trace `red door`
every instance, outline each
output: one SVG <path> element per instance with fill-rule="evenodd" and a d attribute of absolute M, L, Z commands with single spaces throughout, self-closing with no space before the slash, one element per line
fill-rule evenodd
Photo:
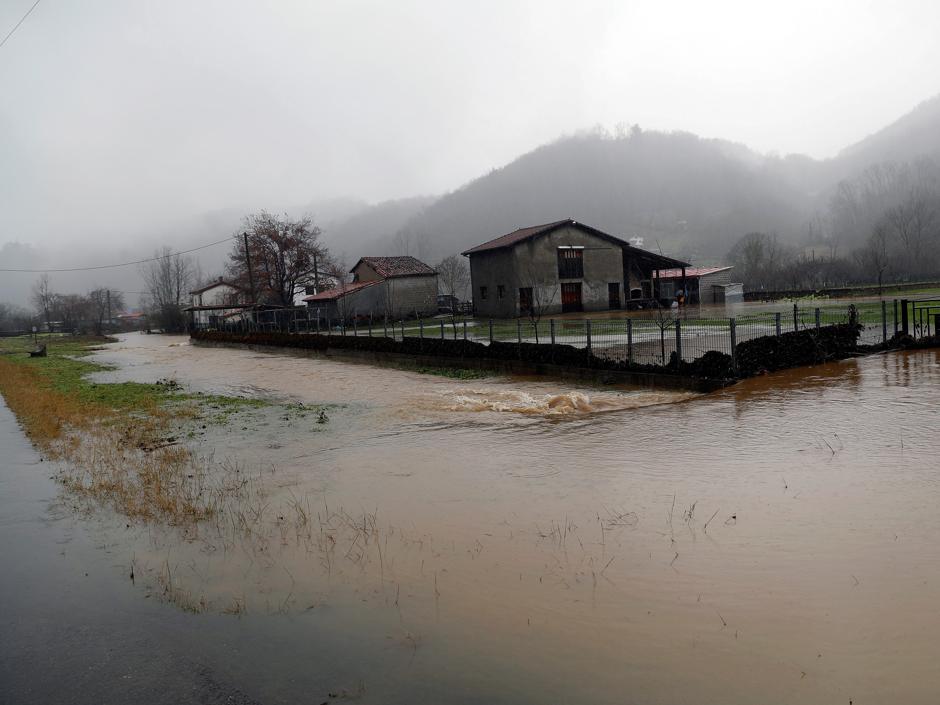
<path fill-rule="evenodd" d="M 583 310 L 582 297 L 582 287 L 580 282 L 576 283 L 563 283 L 561 286 L 562 312 L 577 312 Z"/>

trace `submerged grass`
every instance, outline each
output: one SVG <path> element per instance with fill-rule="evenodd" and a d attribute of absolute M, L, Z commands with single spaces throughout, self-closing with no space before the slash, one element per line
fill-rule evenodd
<path fill-rule="evenodd" d="M 195 456 L 171 432 L 174 423 L 199 419 L 222 422 L 235 410 L 265 405 L 265 401 L 183 393 L 175 382 L 166 379 L 150 385 L 133 382 L 101 384 L 90 381 L 86 376 L 109 368 L 82 358 L 102 343 L 115 342 L 112 338 L 49 336 L 39 340 L 47 346 L 47 357 L 28 357 L 25 353 L 36 345 L 30 337 L 0 339 L 0 391 L 35 445 L 51 458 L 66 461 L 56 478 L 72 492 L 109 504 L 127 517 L 162 518 L 174 523 L 197 521 L 214 515 L 234 486 L 211 482 L 208 462 Z"/>
<path fill-rule="evenodd" d="M 419 367 L 413 371 L 421 374 L 434 375 L 459 380 L 471 380 L 492 377 L 495 373 L 485 370 L 456 368 L 452 367 Z"/>

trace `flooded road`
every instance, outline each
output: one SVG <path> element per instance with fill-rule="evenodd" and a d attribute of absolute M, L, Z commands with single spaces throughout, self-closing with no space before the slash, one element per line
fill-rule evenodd
<path fill-rule="evenodd" d="M 499 378 L 464 381 L 318 358 L 190 346 L 187 339 L 130 335 L 96 357 L 118 367 L 100 381 L 174 379 L 192 391 L 256 396 L 327 409 L 327 423 L 262 409 L 241 415 L 193 440 L 202 451 L 260 488 L 239 519 L 183 535 L 178 528 L 128 523 L 103 511 L 78 513 L 47 478 L 4 468 L 1 514 L 5 556 L 50 566 L 0 577 L 0 593 L 8 606 L 28 600 L 34 613 L 61 593 L 57 573 L 92 565 L 96 589 L 83 591 L 65 623 L 118 605 L 124 621 L 140 620 L 154 650 L 188 666 L 171 677 L 208 672 L 217 691 L 261 702 L 324 702 L 333 694 L 366 702 L 805 703 L 933 703 L 939 691 L 940 580 L 936 413 L 940 397 L 940 359 L 936 351 L 883 355 L 760 377 L 712 395 L 577 387 L 552 381 Z M 27 644 L 39 638 L 22 624 L 16 638 Z M 35 495 L 28 503 L 17 499 L 25 481 Z M 17 702 L 73 702 L 66 696 Z M 51 587 L 26 598 L 35 581 Z M 159 681 L 159 661 L 146 672 Z M 6 434 L 4 445 L 24 442 Z"/>

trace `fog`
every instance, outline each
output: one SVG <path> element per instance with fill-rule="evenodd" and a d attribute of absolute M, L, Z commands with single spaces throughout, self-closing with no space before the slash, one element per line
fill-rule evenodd
<path fill-rule="evenodd" d="M 59 268 L 107 264 L 145 257 L 160 243 L 184 249 L 229 235 L 240 215 L 257 209 L 307 211 L 321 222 L 336 221 L 335 199 L 350 197 L 370 202 L 447 192 L 556 137 L 599 125 L 613 129 L 618 123 L 732 139 L 762 153 L 802 153 L 821 159 L 870 134 L 938 91 L 940 7 L 933 3 L 758 3 L 482 2 L 448 6 L 430 2 L 191 2 L 131 3 L 115 1 L 44 0 L 0 49 L 0 268 Z M 100 285 L 136 291 L 134 267 L 57 277 L 59 288 Z M 35 274 L 0 273 L 0 300 L 25 303 Z M 6 34 L 32 5 L 32 0 L 6 0 L 0 4 L 0 37 Z M 204 269 L 220 268 L 225 248 L 202 252 Z"/>

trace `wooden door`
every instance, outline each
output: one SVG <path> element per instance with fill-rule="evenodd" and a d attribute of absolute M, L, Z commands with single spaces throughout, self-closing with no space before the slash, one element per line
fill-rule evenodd
<path fill-rule="evenodd" d="M 579 281 L 578 283 L 564 283 L 561 285 L 562 303 L 562 312 L 575 312 L 583 310 L 582 297 L 582 286 Z"/>
<path fill-rule="evenodd" d="M 620 283 L 609 283 L 608 286 L 609 308 L 613 310 L 621 308 L 620 291 Z"/>

